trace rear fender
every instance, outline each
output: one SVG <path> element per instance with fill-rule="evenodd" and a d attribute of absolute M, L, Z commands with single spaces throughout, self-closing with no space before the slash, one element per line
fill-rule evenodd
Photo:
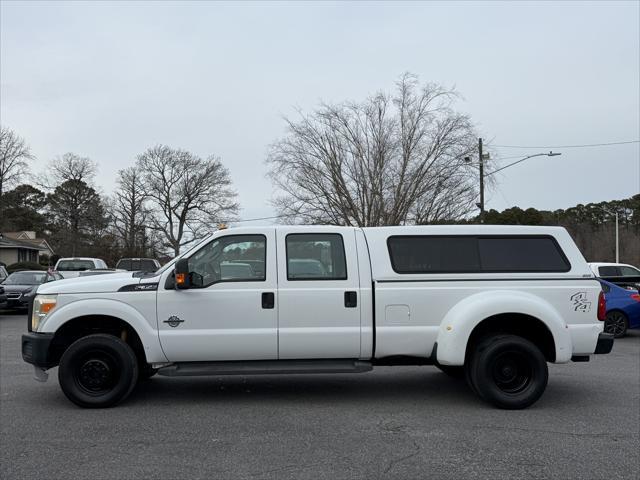
<path fill-rule="evenodd" d="M 468 297 L 456 304 L 446 315 L 440 326 L 437 339 L 437 361 L 444 365 L 464 365 L 466 349 L 471 332 L 484 320 L 495 315 L 508 313 L 525 314 L 536 318 L 543 322 L 551 333 L 554 340 L 556 355 L 555 363 L 562 363 L 570 360 L 572 353 L 571 337 L 567 325 L 553 306 L 539 297 L 525 292 L 497 290 L 486 292 L 481 292 Z"/>

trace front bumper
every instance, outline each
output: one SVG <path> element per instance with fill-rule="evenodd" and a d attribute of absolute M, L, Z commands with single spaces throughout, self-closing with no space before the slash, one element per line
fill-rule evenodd
<path fill-rule="evenodd" d="M 54 337 L 54 333 L 35 333 L 31 332 L 22 335 L 22 356 L 24 361 L 32 364 L 37 367 L 44 369 L 50 368 L 54 366 L 50 359 L 50 346 Z"/>
<path fill-rule="evenodd" d="M 614 334 L 604 333 L 604 332 L 599 334 L 594 354 L 607 354 L 611 352 L 613 347 L 614 339 Z"/>
<path fill-rule="evenodd" d="M 6 301 L 8 309 L 9 308 L 28 308 L 29 302 L 32 297 L 25 297 L 24 295 L 20 295 L 22 296 L 15 298 L 11 298 L 7 296 Z"/>

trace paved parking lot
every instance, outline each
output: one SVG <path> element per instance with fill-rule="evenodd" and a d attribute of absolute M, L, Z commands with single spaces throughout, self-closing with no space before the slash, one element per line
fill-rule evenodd
<path fill-rule="evenodd" d="M 613 353 L 585 363 L 551 366 L 549 386 L 541 401 L 526 411 L 499 411 L 478 401 L 463 383 L 449 378 L 432 367 L 383 367 L 366 374 L 180 378 L 155 377 L 139 387 L 123 405 L 108 410 L 83 410 L 68 402 L 57 385 L 56 369 L 45 385 L 32 380 L 32 368 L 21 361 L 19 339 L 26 326 L 25 315 L 0 314 L 0 465 L 1 479 L 206 478 L 457 478 L 638 478 L 640 466 L 640 331 L 616 343 Z"/>

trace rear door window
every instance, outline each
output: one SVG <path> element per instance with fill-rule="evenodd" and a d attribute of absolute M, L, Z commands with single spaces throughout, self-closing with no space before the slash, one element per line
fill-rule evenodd
<path fill-rule="evenodd" d="M 342 235 L 338 234 L 290 234 L 286 236 L 287 280 L 347 280 L 345 250 Z"/>

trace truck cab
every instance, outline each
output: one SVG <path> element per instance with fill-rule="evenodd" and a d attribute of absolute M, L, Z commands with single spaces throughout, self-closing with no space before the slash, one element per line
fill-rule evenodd
<path fill-rule="evenodd" d="M 324 226 L 270 226 L 219 230 L 155 273 L 128 272 L 56 282 L 39 288 L 30 310 L 29 331 L 22 339 L 23 359 L 35 366 L 37 379 L 46 380 L 46 370 L 57 365 L 59 382 L 68 399 L 84 407 L 107 407 L 124 400 L 139 380 L 154 375 L 204 375 L 319 372 L 365 372 L 379 365 L 434 365 L 452 376 L 463 377 L 482 398 L 501 408 L 523 408 L 538 400 L 547 383 L 547 362 L 587 361 L 593 353 L 608 353 L 612 347 L 612 336 L 602 333 L 605 303 L 600 285 L 565 229 L 554 227 L 432 226 L 364 228 Z"/>

